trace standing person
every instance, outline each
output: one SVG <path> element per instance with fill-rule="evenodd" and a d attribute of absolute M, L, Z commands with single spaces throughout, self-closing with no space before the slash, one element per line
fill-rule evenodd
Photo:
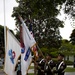
<path fill-rule="evenodd" d="M 19 59 L 17 64 L 15 68 L 15 71 L 17 71 L 17 75 L 21 75 L 21 59 Z"/>
<path fill-rule="evenodd" d="M 44 70 L 45 60 L 40 53 L 39 56 L 37 63 L 37 75 L 45 75 Z"/>
<path fill-rule="evenodd" d="M 59 54 L 57 60 L 58 58 L 58 63 L 56 65 L 56 70 L 54 72 L 58 75 L 64 75 L 65 71 L 64 71 L 66 67 L 66 65 L 63 59 L 64 59 L 64 55 L 63 54 Z"/>
<path fill-rule="evenodd" d="M 53 75 L 53 69 L 55 65 L 52 59 L 52 55 L 50 54 L 49 53 L 46 57 L 46 62 L 44 67 L 45 75 Z"/>

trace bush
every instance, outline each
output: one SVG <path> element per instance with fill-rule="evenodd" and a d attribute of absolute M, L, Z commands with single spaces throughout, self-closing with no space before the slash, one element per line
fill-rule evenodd
<path fill-rule="evenodd" d="M 65 61 L 66 65 L 73 65 L 73 62 L 71 61 Z M 56 63 L 59 61 L 55 58 L 53 58 L 53 61 Z"/>
<path fill-rule="evenodd" d="M 58 52 L 51 52 L 51 54 L 55 59 L 58 55 Z"/>
<path fill-rule="evenodd" d="M 64 62 L 68 65 L 73 65 L 73 62 L 71 61 L 66 61 Z"/>

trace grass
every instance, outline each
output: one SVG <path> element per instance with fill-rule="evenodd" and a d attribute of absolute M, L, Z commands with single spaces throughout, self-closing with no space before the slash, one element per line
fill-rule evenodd
<path fill-rule="evenodd" d="M 33 73 L 29 73 L 31 74 L 27 74 L 30 75 L 35 75 Z"/>
<path fill-rule="evenodd" d="M 30 66 L 29 70 L 30 69 L 34 69 L 34 66 Z"/>
<path fill-rule="evenodd" d="M 0 66 L 0 69 L 3 69 L 3 66 Z"/>
<path fill-rule="evenodd" d="M 67 67 L 65 70 L 65 72 L 75 72 L 75 68 Z M 33 73 L 29 73 L 31 74 L 27 74 L 30 75 L 35 75 Z M 33 66 L 30 67 L 33 68 Z"/>
<path fill-rule="evenodd" d="M 65 72 L 75 72 L 75 68 L 71 68 L 69 67 L 65 69 Z"/>
<path fill-rule="evenodd" d="M 67 67 L 65 70 L 65 72 L 75 72 L 75 68 Z M 27 74 L 30 75 L 35 75 L 33 73 L 29 73 L 31 74 Z M 32 66 L 31 68 L 33 68 Z"/>

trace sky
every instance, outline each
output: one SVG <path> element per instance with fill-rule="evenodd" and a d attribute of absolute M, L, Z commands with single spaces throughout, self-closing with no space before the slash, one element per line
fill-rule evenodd
<path fill-rule="evenodd" d="M 5 0 L 5 25 L 9 28 L 13 30 L 15 29 L 15 22 L 14 18 L 11 17 L 13 9 L 13 7 L 18 6 L 18 5 L 15 0 Z M 4 0 L 0 0 L 0 25 L 4 25 Z"/>
<path fill-rule="evenodd" d="M 70 33 L 71 34 L 73 29 L 74 29 L 71 24 L 72 21 L 71 20 L 68 15 L 64 13 L 63 8 L 64 4 L 63 3 L 62 9 L 60 10 L 60 14 L 56 17 L 58 18 L 62 21 L 64 21 L 64 28 L 60 28 L 60 33 L 63 39 L 68 39 L 69 41 L 70 37 Z"/>
<path fill-rule="evenodd" d="M 15 22 L 14 18 L 11 17 L 13 9 L 13 7 L 19 6 L 18 5 L 15 0 L 5 0 L 5 25 L 10 29 L 15 30 L 16 26 L 15 28 Z M 65 20 L 65 16 L 66 16 L 68 15 L 64 14 L 63 10 L 61 10 L 59 15 L 58 16 L 59 19 L 64 21 L 66 22 L 64 24 L 64 28 L 60 28 L 60 33 L 63 39 L 68 39 L 69 41 L 70 34 L 71 34 L 73 29 L 70 23 L 70 20 L 68 18 Z M 4 0 L 0 0 L 0 25 L 4 25 Z"/>

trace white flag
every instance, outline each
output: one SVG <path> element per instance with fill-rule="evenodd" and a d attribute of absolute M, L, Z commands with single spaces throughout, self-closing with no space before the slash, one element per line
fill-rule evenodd
<path fill-rule="evenodd" d="M 23 34 L 24 32 L 23 37 L 25 37 L 23 41 L 25 42 L 25 40 L 27 40 L 28 43 L 29 41 L 28 46 L 31 48 L 32 52 L 34 52 L 34 54 L 37 58 L 38 56 L 38 52 L 36 46 L 36 42 L 33 36 L 28 29 L 21 16 L 19 16 L 19 18 L 22 23 L 23 31 L 24 31 Z M 26 38 L 26 39 L 25 39 L 25 38 Z"/>
<path fill-rule="evenodd" d="M 9 30 L 7 30 L 7 34 L 6 37 L 7 35 L 6 41 L 6 45 L 5 58 L 5 63 L 4 70 L 7 75 L 16 75 L 15 72 L 15 67 L 17 63 L 17 61 L 19 57 L 21 54 L 21 49 L 20 44 L 16 38 L 14 36 Z"/>
<path fill-rule="evenodd" d="M 31 50 L 30 50 L 36 43 L 36 42 L 31 34 L 28 29 L 26 25 L 23 21 L 24 20 L 21 20 L 22 24 L 22 30 L 21 28 L 22 32 L 22 37 L 23 41 L 22 39 L 23 44 L 22 42 L 21 56 L 21 69 L 22 75 L 26 75 L 30 64 L 31 64 L 32 58 L 31 54 Z"/>

